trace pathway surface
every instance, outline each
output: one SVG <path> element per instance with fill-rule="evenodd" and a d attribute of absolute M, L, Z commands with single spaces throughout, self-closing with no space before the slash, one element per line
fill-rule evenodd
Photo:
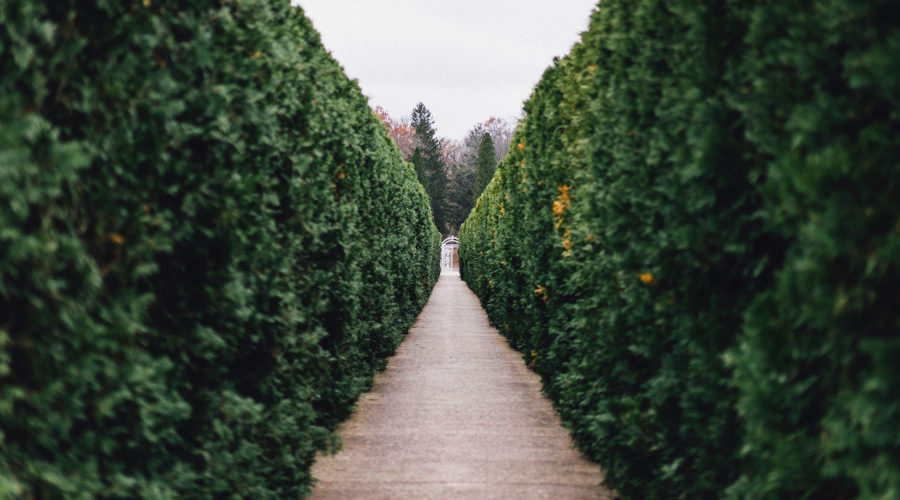
<path fill-rule="evenodd" d="M 543 498 L 564 499 L 613 498 L 600 485 L 603 472 L 574 449 L 567 431 L 562 427 L 548 400 L 541 394 L 539 377 L 525 367 L 521 357 L 490 324 L 476 297 L 460 279 L 458 273 L 444 271 L 427 305 L 384 372 L 377 376 L 372 391 L 362 396 L 351 419 L 338 428 L 344 449 L 335 455 L 320 456 L 311 473 L 319 480 L 311 498 L 322 499 Z"/>

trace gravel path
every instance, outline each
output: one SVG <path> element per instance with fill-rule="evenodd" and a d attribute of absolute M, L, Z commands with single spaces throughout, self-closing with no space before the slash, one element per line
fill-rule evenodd
<path fill-rule="evenodd" d="M 600 485 L 602 472 L 572 447 L 572 442 L 546 398 L 541 394 L 539 377 L 526 368 L 521 358 L 491 326 L 477 299 L 456 273 L 444 273 L 422 313 L 385 371 L 377 376 L 372 391 L 363 395 L 352 418 L 338 429 L 345 447 L 335 455 L 319 457 L 312 474 L 319 480 L 311 498 L 315 499 L 550 498 L 556 499 L 613 498 Z"/>

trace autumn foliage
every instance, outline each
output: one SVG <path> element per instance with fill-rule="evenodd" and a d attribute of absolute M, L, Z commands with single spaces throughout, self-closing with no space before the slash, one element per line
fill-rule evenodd
<path fill-rule="evenodd" d="M 401 152 L 405 161 L 410 161 L 414 150 L 416 146 L 415 131 L 410 124 L 409 119 L 394 120 L 384 108 L 380 106 L 376 106 L 372 111 L 383 125 L 384 125 L 389 136 Z"/>

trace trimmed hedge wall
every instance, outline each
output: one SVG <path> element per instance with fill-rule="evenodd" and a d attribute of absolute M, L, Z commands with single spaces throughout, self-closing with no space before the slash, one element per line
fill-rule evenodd
<path fill-rule="evenodd" d="M 836 0 L 824 2 L 725 1 L 717 3 L 603 0 L 581 42 L 549 68 L 529 100 L 510 152 L 460 231 L 461 272 L 498 327 L 535 368 L 582 449 L 607 470 L 607 484 L 629 498 L 900 498 L 900 315 L 900 114 L 900 71 L 900 19 L 890 2 Z"/>
<path fill-rule="evenodd" d="M 304 13 L 286 0 L 188 1 L 0 0 L 0 279 L 0 498 L 284 498 L 307 494 L 315 452 L 335 445 L 331 432 L 396 347 L 427 298 L 439 272 L 439 238 L 424 191 L 362 96 L 325 49 Z"/>

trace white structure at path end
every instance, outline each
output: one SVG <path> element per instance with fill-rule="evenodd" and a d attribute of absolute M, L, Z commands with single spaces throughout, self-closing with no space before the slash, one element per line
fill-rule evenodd
<path fill-rule="evenodd" d="M 442 241 L 441 252 L 441 270 L 450 270 L 454 269 L 454 254 L 459 245 L 459 241 L 457 237 L 453 236 L 450 236 Z"/>

